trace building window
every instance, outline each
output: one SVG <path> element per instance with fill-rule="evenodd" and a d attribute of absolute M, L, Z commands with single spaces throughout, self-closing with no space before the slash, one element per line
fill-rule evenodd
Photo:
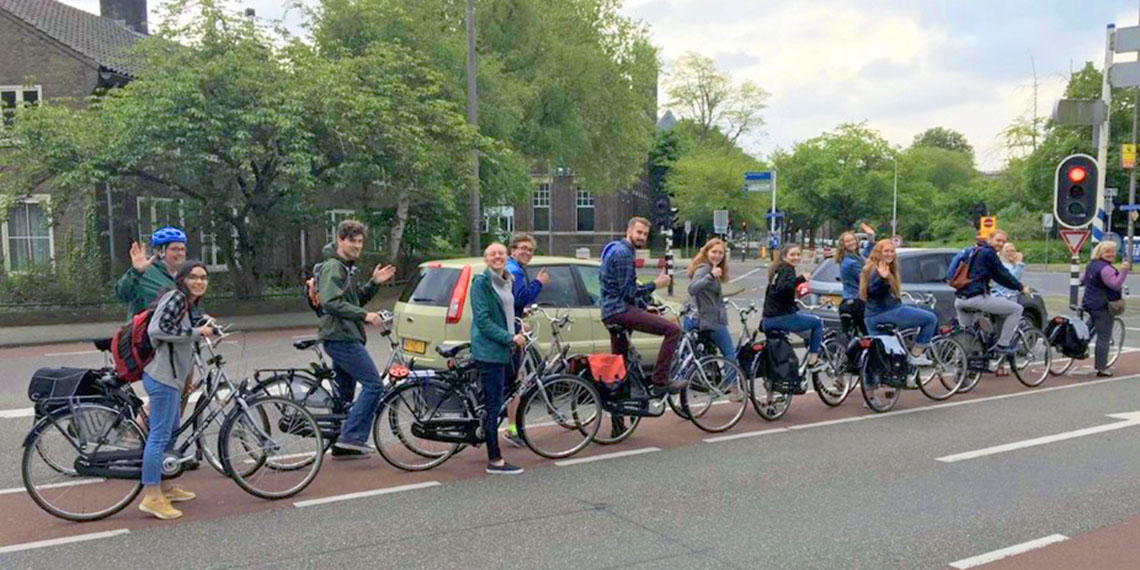
<path fill-rule="evenodd" d="M 0 111 L 2 111 L 4 126 L 12 123 L 16 107 L 21 104 L 35 105 L 39 103 L 42 97 L 41 85 L 33 86 L 0 86 Z"/>
<path fill-rule="evenodd" d="M 328 240 L 335 242 L 337 235 L 337 228 L 340 222 L 349 219 L 355 219 L 355 210 L 347 209 L 335 209 L 326 211 L 328 221 L 327 232 Z"/>
<path fill-rule="evenodd" d="M 533 231 L 540 232 L 546 232 L 550 231 L 550 215 L 551 193 L 551 187 L 550 183 L 540 183 L 534 191 L 532 202 L 533 210 Z"/>
<path fill-rule="evenodd" d="M 491 233 L 497 238 L 504 241 L 509 239 L 510 234 L 515 231 L 514 218 L 514 209 L 511 205 L 485 209 L 481 227 L 481 233 Z"/>
<path fill-rule="evenodd" d="M 37 196 L 18 202 L 8 211 L 8 215 L 2 226 L 5 268 L 9 271 L 26 271 L 38 266 L 50 265 L 54 260 L 54 241 L 46 210 L 47 196 Z"/>
<path fill-rule="evenodd" d="M 577 219 L 577 231 L 582 232 L 591 232 L 595 230 L 594 215 L 595 210 L 594 198 L 590 191 L 578 188 L 576 192 L 576 200 L 575 200 Z"/>
<path fill-rule="evenodd" d="M 140 242 L 149 246 L 151 237 L 155 230 L 168 226 L 174 226 L 185 229 L 184 214 L 182 201 L 175 199 L 139 196 L 137 200 L 138 214 L 138 232 Z"/>

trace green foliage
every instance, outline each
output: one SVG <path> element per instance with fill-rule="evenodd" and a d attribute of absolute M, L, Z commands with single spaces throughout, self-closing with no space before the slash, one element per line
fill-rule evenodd
<path fill-rule="evenodd" d="M 703 139 L 716 129 L 723 133 L 734 145 L 741 135 L 763 127 L 764 122 L 761 115 L 770 94 L 748 79 L 736 85 L 729 74 L 717 69 L 714 59 L 689 50 L 673 63 L 668 84 L 669 105 L 676 107 L 683 117 L 692 121 L 697 128 L 696 133 L 699 138 Z"/>
<path fill-rule="evenodd" d="M 731 212 L 733 223 L 746 220 L 755 228 L 763 223 L 765 213 L 770 206 L 770 195 L 743 192 L 743 172 L 765 168 L 764 164 L 723 140 L 704 142 L 685 132 L 699 128 L 688 120 L 678 124 L 677 137 L 685 141 L 679 145 L 686 150 L 677 158 L 669 163 L 669 171 L 664 186 L 673 197 L 673 205 L 679 209 L 678 218 L 692 220 L 696 225 L 711 228 L 714 209 L 727 209 Z"/>
<path fill-rule="evenodd" d="M 942 127 L 932 127 L 915 136 L 912 147 L 925 147 L 938 148 L 961 153 L 969 156 L 972 162 L 974 150 L 964 135 L 957 131 Z"/>

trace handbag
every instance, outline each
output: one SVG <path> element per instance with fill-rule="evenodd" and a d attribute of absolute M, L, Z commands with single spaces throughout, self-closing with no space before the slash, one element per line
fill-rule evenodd
<path fill-rule="evenodd" d="M 1126 302 L 1124 298 L 1116 300 L 1108 301 L 1108 308 L 1111 315 L 1116 316 L 1123 314 L 1126 308 Z"/>

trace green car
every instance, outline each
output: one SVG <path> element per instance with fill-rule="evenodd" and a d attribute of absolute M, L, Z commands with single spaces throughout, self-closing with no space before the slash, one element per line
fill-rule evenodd
<path fill-rule="evenodd" d="M 415 366 L 440 369 L 446 368 L 446 360 L 435 351 L 439 344 L 470 341 L 471 313 L 468 292 L 473 277 L 482 273 L 485 267 L 482 257 L 423 262 L 405 285 L 395 306 L 395 333 L 406 356 L 415 359 Z M 570 315 L 574 323 L 563 334 L 563 340 L 571 345 L 570 354 L 609 353 L 610 347 L 609 334 L 601 320 L 599 262 L 566 257 L 535 256 L 525 270 L 531 280 L 544 268 L 551 280 L 543 288 L 536 302 L 550 311 Z M 661 337 L 636 332 L 631 339 L 647 364 L 653 362 L 659 350 Z M 539 316 L 530 321 L 537 326 L 543 352 L 548 348 L 551 337 L 549 324 Z M 679 308 L 673 303 L 669 303 L 675 309 Z"/>

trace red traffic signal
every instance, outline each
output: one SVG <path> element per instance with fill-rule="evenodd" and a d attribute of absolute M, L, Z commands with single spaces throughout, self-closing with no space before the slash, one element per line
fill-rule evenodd
<path fill-rule="evenodd" d="M 1068 179 L 1073 183 L 1079 183 L 1084 181 L 1087 177 L 1087 171 L 1081 167 L 1077 166 L 1070 169 L 1067 174 Z"/>

